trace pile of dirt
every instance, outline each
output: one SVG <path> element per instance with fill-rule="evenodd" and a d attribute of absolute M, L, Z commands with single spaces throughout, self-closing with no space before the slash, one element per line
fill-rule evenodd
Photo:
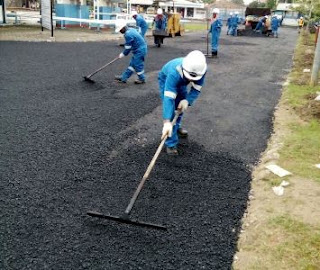
<path fill-rule="evenodd" d="M 314 99 L 317 97 L 317 94 L 309 94 L 305 97 L 308 101 L 304 106 L 298 109 L 298 112 L 304 120 L 310 120 L 314 118 L 319 119 L 320 119 L 320 102 Z"/>

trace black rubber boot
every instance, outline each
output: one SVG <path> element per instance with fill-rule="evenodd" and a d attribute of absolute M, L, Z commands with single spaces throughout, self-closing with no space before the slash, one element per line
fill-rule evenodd
<path fill-rule="evenodd" d="M 217 51 L 212 51 L 212 57 L 217 57 L 218 53 Z"/>
<path fill-rule="evenodd" d="M 177 132 L 179 137 L 184 138 L 188 137 L 188 131 L 186 129 L 180 128 L 179 128 Z"/>
<path fill-rule="evenodd" d="M 122 80 L 122 76 L 120 75 L 116 75 L 115 78 L 116 81 L 121 83 L 125 83 L 127 82 Z"/>
<path fill-rule="evenodd" d="M 177 156 L 178 154 L 177 148 L 175 147 L 166 147 L 166 153 L 171 156 Z"/>
<path fill-rule="evenodd" d="M 137 79 L 136 81 L 135 79 L 135 84 L 143 84 L 146 82 L 143 80 Z"/>

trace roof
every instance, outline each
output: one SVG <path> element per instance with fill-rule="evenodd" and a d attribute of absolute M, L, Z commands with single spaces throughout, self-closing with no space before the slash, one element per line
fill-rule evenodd
<path fill-rule="evenodd" d="M 136 5 L 145 5 L 152 6 L 153 4 L 153 0 L 131 0 L 130 3 Z"/>
<path fill-rule="evenodd" d="M 193 2 L 185 0 L 179 0 L 175 1 L 171 1 L 161 2 L 159 4 L 160 7 L 166 6 L 173 7 L 182 7 L 187 8 L 185 7 L 194 8 L 204 8 L 204 4 L 203 3 L 199 1 L 200 2 Z"/>
<path fill-rule="evenodd" d="M 211 8 L 228 9 L 244 9 L 245 7 L 245 5 L 236 4 L 230 1 L 226 0 L 216 0 L 215 3 L 211 4 L 210 4 L 206 7 Z"/>

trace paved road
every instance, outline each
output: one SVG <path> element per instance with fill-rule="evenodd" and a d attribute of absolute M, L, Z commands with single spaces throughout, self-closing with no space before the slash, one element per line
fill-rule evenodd
<path fill-rule="evenodd" d="M 132 80 L 123 86 L 113 82 L 112 78 L 126 67 L 129 58 L 123 59 L 96 76 L 96 84 L 88 84 L 82 81 L 82 76 L 91 72 L 116 56 L 121 49 L 116 42 L 90 43 L 51 43 L 1 42 L 0 83 L 0 178 L 0 269 L 216 269 L 230 269 L 240 229 L 240 220 L 246 208 L 251 178 L 251 165 L 258 161 L 260 153 L 264 150 L 271 131 L 273 112 L 281 93 L 281 86 L 290 70 L 297 34 L 295 30 L 282 28 L 279 39 L 252 37 L 231 37 L 223 35 L 218 59 L 208 59 L 209 70 L 202 96 L 187 113 L 184 122 L 190 133 L 189 139 L 181 142 L 179 158 L 161 155 L 152 174 L 134 208 L 132 215 L 142 220 L 168 225 L 168 232 L 149 230 L 91 218 L 86 215 L 87 210 L 96 210 L 117 215 L 123 212 L 158 145 L 161 131 L 161 109 L 156 80 L 158 70 L 169 59 L 185 55 L 192 49 L 206 50 L 204 34 L 190 34 L 182 38 L 167 39 L 161 49 L 150 46 L 146 67 L 148 83 L 141 86 L 134 85 Z"/>

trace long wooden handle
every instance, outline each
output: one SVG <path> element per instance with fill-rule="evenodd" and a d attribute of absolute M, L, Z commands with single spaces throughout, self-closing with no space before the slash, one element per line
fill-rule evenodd
<path fill-rule="evenodd" d="M 86 77 L 89 78 L 100 71 L 108 66 L 120 58 L 118 57 L 114 59 L 100 68 L 89 75 Z"/>
<path fill-rule="evenodd" d="M 165 142 L 168 137 L 168 134 L 162 138 L 161 142 L 156 151 L 146 171 L 135 192 L 130 201 L 130 202 L 125 211 L 125 214 L 129 215 L 136 200 L 139 194 L 142 189 L 144 184 L 153 168 L 158 157 L 163 147 Z M 178 118 L 181 113 L 181 111 L 177 111 L 174 118 L 172 122 L 171 122 L 173 126 L 174 126 Z"/>

